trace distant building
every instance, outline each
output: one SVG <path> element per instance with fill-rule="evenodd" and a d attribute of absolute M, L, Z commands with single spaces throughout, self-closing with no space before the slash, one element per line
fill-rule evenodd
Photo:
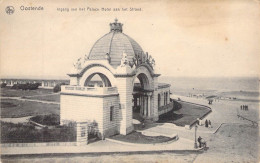
<path fill-rule="evenodd" d="M 52 89 L 56 86 L 54 85 L 61 84 L 69 84 L 69 80 L 54 80 L 48 79 L 50 80 L 40 79 L 11 79 L 3 78 L 5 79 L 0 79 L 0 83 L 6 83 L 8 87 L 9 85 L 10 87 L 14 85 L 14 84 L 18 84 L 35 83 L 40 83 L 40 87 L 38 88 L 51 89 Z"/>
<path fill-rule="evenodd" d="M 110 32 L 106 34 L 98 40 L 96 42 L 88 54 L 83 58 L 78 59 L 73 68 L 72 72 L 68 74 L 70 78 L 70 85 L 62 86 L 61 90 L 60 109 L 61 124 L 71 121 L 81 122 L 96 121 L 100 132 L 104 137 L 113 135 L 119 133 L 125 135 L 133 131 L 132 120 L 136 113 L 145 118 L 157 121 L 160 115 L 172 109 L 170 102 L 170 84 L 158 83 L 158 77 L 161 75 L 157 73 L 154 59 L 149 55 L 143 51 L 139 44 L 130 37 L 123 33 L 123 24 L 116 21 L 110 24 Z M 99 78 L 101 82 L 93 85 L 93 78 Z"/>

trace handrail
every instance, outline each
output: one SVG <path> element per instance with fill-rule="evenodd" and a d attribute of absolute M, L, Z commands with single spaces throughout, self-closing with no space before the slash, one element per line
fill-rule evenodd
<path fill-rule="evenodd" d="M 251 120 L 245 117 L 240 115 L 238 109 L 237 110 L 237 117 L 239 118 L 243 118 L 241 119 L 249 121 L 253 123 L 253 126 L 255 123 L 258 127 L 258 122 Z"/>

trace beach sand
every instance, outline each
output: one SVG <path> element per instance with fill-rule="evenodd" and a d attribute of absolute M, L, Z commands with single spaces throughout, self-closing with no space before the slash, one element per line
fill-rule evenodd
<path fill-rule="evenodd" d="M 239 111 L 240 115 L 244 116 L 249 119 L 254 121 L 259 122 L 259 103 L 255 102 L 251 102 L 231 101 L 222 100 L 215 102 L 214 100 L 213 105 L 207 105 L 207 100 L 187 97 L 177 95 L 173 95 L 172 98 L 181 98 L 181 100 L 186 101 L 192 102 L 208 106 L 212 108 L 212 113 L 203 119 L 211 120 L 213 127 L 221 125 L 218 131 L 214 134 L 210 134 L 203 132 L 208 130 L 211 131 L 212 129 L 205 128 L 204 126 L 199 126 L 198 130 L 198 134 L 204 138 L 207 142 L 209 149 L 202 154 L 198 155 L 194 162 L 199 162 L 197 163 L 206 162 L 258 162 L 258 157 L 259 153 L 258 151 L 259 145 L 258 141 L 259 135 L 259 127 L 253 126 L 251 122 L 244 120 L 239 119 L 237 116 L 237 111 Z M 240 105 L 249 105 L 249 111 L 240 111 Z M 187 138 L 191 139 L 191 133 Z"/>

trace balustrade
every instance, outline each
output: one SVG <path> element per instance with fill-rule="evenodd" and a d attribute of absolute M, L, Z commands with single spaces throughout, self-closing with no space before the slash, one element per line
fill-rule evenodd
<path fill-rule="evenodd" d="M 118 93 L 116 87 L 89 87 L 73 86 L 61 86 L 61 92 L 64 93 L 68 93 L 85 94 L 91 94 L 95 95 L 98 94 L 102 95 L 107 94 L 114 94 Z"/>

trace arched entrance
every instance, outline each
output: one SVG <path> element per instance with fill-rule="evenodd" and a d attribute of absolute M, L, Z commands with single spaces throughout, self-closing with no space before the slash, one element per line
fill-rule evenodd
<path fill-rule="evenodd" d="M 113 74 L 109 69 L 109 68 L 98 65 L 92 64 L 88 66 L 81 71 L 79 75 L 80 75 L 79 82 L 78 80 L 78 85 L 83 87 L 88 85 L 91 80 L 96 80 L 94 79 L 99 78 L 102 83 L 103 87 L 114 87 L 115 85 L 115 79 Z"/>
<path fill-rule="evenodd" d="M 107 76 L 101 73 L 92 73 L 94 74 L 89 75 L 85 81 L 84 86 L 91 87 L 111 87 L 111 83 Z"/>
<path fill-rule="evenodd" d="M 132 103 L 133 115 L 133 119 L 137 119 L 137 120 L 141 121 L 145 118 L 147 118 L 151 116 L 151 97 L 153 93 L 153 91 L 151 88 L 151 82 L 145 73 L 140 73 L 135 77 L 133 87 L 133 96 Z"/>

